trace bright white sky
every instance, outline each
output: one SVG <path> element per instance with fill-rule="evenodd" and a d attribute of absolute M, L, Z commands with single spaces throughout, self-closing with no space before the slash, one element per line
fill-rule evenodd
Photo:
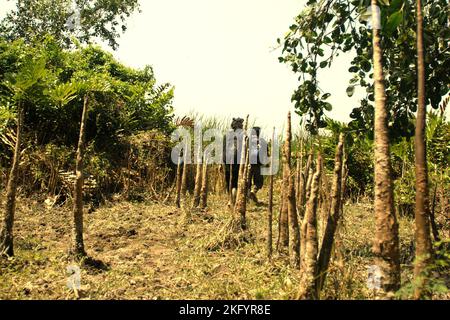
<path fill-rule="evenodd" d="M 120 38 L 120 48 L 113 54 L 124 64 L 135 67 L 142 67 L 148 64 L 153 66 L 158 82 L 171 82 L 175 87 L 175 113 L 182 116 L 193 110 L 206 115 L 224 117 L 244 117 L 249 113 L 259 126 L 267 128 L 274 126 L 281 128 L 285 121 L 288 110 L 295 111 L 290 99 L 298 84 L 297 77 L 286 65 L 278 63 L 279 50 L 274 51 L 276 39 L 283 36 L 305 4 L 306 0 L 141 0 L 142 13 L 135 14 L 128 21 L 128 31 Z M 347 98 L 346 91 L 350 77 L 348 57 L 340 57 L 332 69 L 324 71 L 321 77 L 321 88 L 333 94 L 330 100 L 334 107 L 331 116 L 337 120 L 348 121 L 350 112 L 358 103 L 358 98 Z M 0 0 L 1 7 L 13 7 L 14 1 Z M 299 122 L 298 116 L 293 121 Z"/>

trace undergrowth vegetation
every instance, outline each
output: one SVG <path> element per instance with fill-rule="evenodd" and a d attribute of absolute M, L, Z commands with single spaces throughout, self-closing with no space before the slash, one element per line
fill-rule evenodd
<path fill-rule="evenodd" d="M 70 210 L 66 206 L 52 208 L 35 201 L 19 201 L 18 214 L 17 255 L 0 263 L 0 298 L 5 299 L 211 299 L 294 299 L 297 293 L 299 282 L 299 273 L 288 265 L 288 257 L 276 257 L 271 261 L 267 260 L 265 242 L 266 227 L 265 219 L 266 211 L 264 207 L 250 206 L 248 215 L 251 240 L 232 250 L 224 248 L 211 251 L 205 249 L 208 243 L 218 235 L 215 231 L 226 225 L 230 214 L 222 197 L 213 195 L 209 199 L 210 208 L 207 212 L 191 211 L 191 218 L 187 221 L 185 212 L 170 206 L 147 201 L 141 203 L 119 202 L 109 202 L 86 217 L 86 235 L 88 253 L 102 261 L 102 265 L 83 267 L 81 275 L 81 289 L 76 293 L 67 288 L 67 266 L 71 264 L 67 254 L 67 242 L 69 238 L 69 226 L 66 222 L 70 215 Z M 367 285 L 371 254 L 371 248 L 367 240 L 373 235 L 374 222 L 369 201 L 345 204 L 342 227 L 336 249 L 336 257 L 331 264 L 328 280 L 323 292 L 323 299 L 370 299 L 375 297 Z M 411 297 L 412 262 L 414 234 L 414 220 L 403 216 L 400 220 L 402 277 L 405 287 L 398 293 L 404 298 Z M 436 282 L 432 284 L 435 298 L 449 299 L 443 274 L 435 275 Z M 439 269 L 433 272 L 442 272 L 449 263 L 448 255 L 441 258 Z M 266 202 L 267 189 L 263 189 L 261 201 Z M 319 220 L 319 229 L 323 221 Z"/>
<path fill-rule="evenodd" d="M 0 207 L 4 213 L 0 235 L 0 299 L 424 299 L 450 299 L 450 123 L 446 115 L 448 104 L 448 51 L 443 44 L 447 33 L 444 1 L 425 1 L 427 42 L 429 63 L 425 68 L 421 1 L 415 10 L 409 3 L 382 1 L 383 28 L 368 32 L 364 1 L 309 1 L 280 45 L 283 50 L 280 62 L 290 65 L 301 81 L 292 98 L 302 123 L 292 125 L 290 111 L 284 134 L 260 133 L 257 121 L 238 118 L 219 118 L 194 112 L 176 119 L 173 110 L 174 87 L 168 83 L 159 84 L 151 67 L 131 68 L 116 60 L 113 55 L 91 43 L 98 36 L 116 48 L 119 22 L 124 32 L 126 18 L 139 7 L 137 0 L 98 1 L 98 21 L 93 21 L 89 5 L 77 1 L 81 32 L 54 29 L 72 16 L 66 1 L 54 1 L 53 26 L 42 24 L 46 3 L 34 0 L 35 11 L 21 1 L 0 25 Z M 331 66 L 334 57 L 353 48 L 356 54 L 349 72 L 355 74 L 346 93 L 352 97 L 356 86 L 366 88 L 367 97 L 352 111 L 350 124 L 336 122 L 325 115 L 334 108 L 327 100 L 332 95 L 321 90 L 317 76 L 320 70 Z M 188 164 L 186 149 L 179 153 L 175 164 L 173 134 L 180 128 L 192 135 L 185 140 L 193 147 L 197 125 L 204 132 L 211 129 L 224 136 L 231 128 L 233 133 L 257 127 L 250 136 L 242 135 L 241 163 L 210 164 L 214 152 L 205 148 L 210 141 L 201 141 L 200 163 Z M 281 170 L 266 178 L 264 187 L 258 185 L 262 178 L 259 169 L 281 163 Z M 262 151 L 270 148 L 270 163 L 261 163 Z M 80 271 L 80 287 L 69 282 L 76 271 Z M 238 158 L 238 144 L 232 145 L 232 156 Z M 256 152 L 258 160 L 256 164 L 249 161 Z M 416 56 L 419 82 L 415 83 Z M 37 28 L 36 32 L 23 34 L 24 30 Z M 378 2 L 371 0 L 373 13 Z M 435 109 L 427 113 L 427 103 Z M 275 140 L 285 142 L 280 149 Z M 383 53 L 379 42 L 387 45 Z"/>

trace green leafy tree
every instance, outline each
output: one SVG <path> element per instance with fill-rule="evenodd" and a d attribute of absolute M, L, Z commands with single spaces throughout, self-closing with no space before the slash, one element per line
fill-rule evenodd
<path fill-rule="evenodd" d="M 14 150 L 14 154 L 12 162 L 6 190 L 6 200 L 4 217 L 0 232 L 0 255 L 5 254 L 9 256 L 14 256 L 14 242 L 13 231 L 15 211 L 18 175 L 20 158 L 22 150 L 23 123 L 24 107 L 24 102 L 27 101 L 32 103 L 36 96 L 35 91 L 39 91 L 41 85 L 40 80 L 45 77 L 46 72 L 45 67 L 45 57 L 39 56 L 34 57 L 28 56 L 22 61 L 22 65 L 16 73 L 6 75 L 8 80 L 2 84 L 9 92 L 9 98 L 11 102 L 16 108 L 17 116 L 16 133 Z"/>
<path fill-rule="evenodd" d="M 25 56 L 45 56 L 46 64 L 46 75 L 36 85 L 31 99 L 23 100 L 24 114 L 23 138 L 27 145 L 28 152 L 34 152 L 51 145 L 64 152 L 56 167 L 44 168 L 44 173 L 50 170 L 69 172 L 74 169 L 75 161 L 69 155 L 75 152 L 79 137 L 84 95 L 80 95 L 74 84 L 85 82 L 96 74 L 106 78 L 109 86 L 108 95 L 94 92 L 90 100 L 86 121 L 85 143 L 87 156 L 84 165 L 84 172 L 94 178 L 102 192 L 91 196 L 98 197 L 106 196 L 111 192 L 120 191 L 123 186 L 123 181 L 109 178 L 128 164 L 128 155 L 132 136 L 154 130 L 164 135 L 170 134 L 173 129 L 172 114 L 173 87 L 169 84 L 158 84 L 151 67 L 140 69 L 132 69 L 116 61 L 112 55 L 93 45 L 73 50 L 63 50 L 52 37 L 46 37 L 39 43 L 31 45 L 22 40 L 10 42 L 0 40 L 0 104 L 1 108 L 0 131 L 0 163 L 2 168 L 11 167 L 14 147 L 11 137 L 11 130 L 15 129 L 16 106 L 11 99 L 11 91 L 7 88 L 8 74 L 16 74 L 20 69 Z M 24 168 L 26 174 L 20 176 L 19 183 L 26 182 L 25 191 L 41 191 L 42 186 L 50 184 L 48 175 L 32 173 L 29 160 Z M 55 188 L 64 187 L 54 185 L 47 192 L 55 192 Z M 35 181 L 25 181 L 27 176 L 33 176 Z M 74 89 L 78 94 L 73 97 Z M 165 159 L 160 159 L 163 164 Z"/>
<path fill-rule="evenodd" d="M 76 157 L 76 177 L 74 185 L 74 190 L 72 236 L 72 244 L 69 252 L 76 258 L 81 258 L 86 257 L 83 236 L 83 206 L 84 171 L 83 173 L 84 163 L 86 129 L 89 112 L 89 108 L 91 101 L 95 94 L 103 95 L 110 94 L 110 80 L 107 75 L 97 74 L 92 74 L 89 79 L 79 79 L 74 85 L 63 88 L 63 96 L 70 97 L 63 100 L 74 99 L 76 94 L 83 96 L 83 103 Z"/>
<path fill-rule="evenodd" d="M 102 74 L 108 77 L 111 94 L 96 96 L 87 120 L 89 129 L 86 133 L 86 143 L 94 142 L 95 151 L 102 151 L 114 154 L 121 137 L 132 135 L 141 131 L 158 130 L 166 134 L 172 131 L 172 103 L 175 89 L 169 84 L 157 84 L 152 68 L 148 66 L 140 70 L 129 68 L 116 61 L 111 54 L 106 52 L 95 46 L 89 46 L 70 51 L 61 49 L 56 41 L 52 38 L 47 37 L 36 47 L 27 44 L 21 40 L 10 42 L 0 40 L 0 100 L 2 106 L 6 105 L 9 94 L 4 85 L 6 79 L 4 75 L 12 72 L 16 72 L 21 63 L 19 57 L 25 54 L 35 55 L 38 51 L 44 51 L 47 58 L 46 68 L 50 71 L 47 75 L 47 81 L 53 84 L 37 95 L 32 107 L 28 108 L 25 117 L 26 129 L 33 137 L 35 145 L 44 145 L 50 142 L 66 146 L 75 146 L 79 137 L 79 124 L 81 120 L 81 113 L 82 99 L 72 99 L 62 106 L 57 98 L 48 101 L 50 95 L 62 95 L 67 88 L 58 85 L 68 86 L 72 82 L 78 82 L 90 78 L 94 74 Z"/>
<path fill-rule="evenodd" d="M 83 43 L 90 43 L 95 37 L 108 42 L 113 49 L 117 48 L 119 35 L 126 30 L 125 19 L 140 8 L 138 0 L 22 0 L 16 0 L 16 9 L 7 14 L 0 27 L 0 35 L 9 40 L 24 39 L 28 42 L 33 42 L 36 38 L 40 38 L 45 35 L 52 35 L 63 47 L 71 47 L 74 38 Z"/>
<path fill-rule="evenodd" d="M 359 106 L 355 106 L 350 116 L 353 120 L 350 125 L 355 129 L 363 129 L 373 132 L 374 124 L 374 96 L 372 55 L 373 49 L 370 29 L 368 25 L 370 21 L 370 0 L 309 0 L 305 8 L 295 19 L 284 39 L 278 40 L 283 50 L 280 62 L 288 64 L 294 72 L 299 74 L 300 85 L 291 98 L 296 104 L 297 113 L 308 118 L 308 129 L 314 132 L 326 126 L 324 118 L 327 111 L 331 111 L 333 107 L 327 100 L 330 96 L 326 88 L 321 88 L 318 79 L 321 70 L 330 67 L 339 55 L 345 53 L 354 56 L 348 71 L 353 75 L 347 90 L 349 96 L 353 95 L 357 86 L 365 88 L 367 93 Z M 388 116 L 388 129 L 391 137 L 412 136 L 414 132 L 414 126 L 410 121 L 417 109 L 416 49 L 416 7 L 406 0 L 380 0 L 381 20 L 381 45 L 383 49 L 383 65 L 385 69 L 386 105 Z M 426 49 L 425 64 L 425 90 L 427 94 L 425 102 L 436 109 L 442 99 L 448 92 L 450 61 L 449 56 L 450 52 L 446 42 L 450 35 L 450 30 L 447 26 L 448 16 L 448 2 L 444 0 L 424 0 L 423 5 L 424 15 L 424 45 Z"/>

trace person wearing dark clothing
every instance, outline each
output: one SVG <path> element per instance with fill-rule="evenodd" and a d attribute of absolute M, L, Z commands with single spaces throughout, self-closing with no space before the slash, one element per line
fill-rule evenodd
<path fill-rule="evenodd" d="M 229 205 L 234 205 L 238 184 L 239 170 L 240 166 L 238 156 L 242 153 L 238 152 L 242 148 L 243 130 L 244 119 L 240 118 L 233 118 L 231 126 L 232 131 L 225 137 L 224 142 L 224 153 L 223 153 L 225 169 L 225 175 L 227 191 L 231 193 L 231 200 Z"/>
<path fill-rule="evenodd" d="M 243 126 L 244 120 L 240 118 L 233 118 L 231 129 L 232 129 L 224 140 L 224 152 L 225 174 L 226 184 L 228 192 L 231 192 L 231 199 L 229 205 L 233 205 L 234 203 L 237 191 L 239 174 L 241 151 L 243 138 Z M 253 201 L 258 204 L 258 200 L 256 196 L 257 192 L 263 187 L 264 181 L 263 175 L 261 173 L 262 160 L 260 152 L 261 148 L 267 148 L 266 144 L 260 137 L 261 128 L 255 126 L 250 137 L 250 160 L 251 166 L 249 178 L 249 187 L 250 193 L 249 198 Z"/>
<path fill-rule="evenodd" d="M 267 144 L 260 138 L 261 128 L 259 127 L 252 127 L 252 134 L 250 146 L 250 156 L 251 165 L 249 187 L 250 193 L 249 198 L 257 204 L 259 204 L 257 197 L 257 193 L 263 186 L 264 182 L 264 178 L 261 172 L 261 168 L 263 165 L 261 149 L 267 148 Z"/>

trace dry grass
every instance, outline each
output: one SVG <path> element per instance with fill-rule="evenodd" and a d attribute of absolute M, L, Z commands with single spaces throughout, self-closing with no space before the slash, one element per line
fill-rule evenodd
<path fill-rule="evenodd" d="M 177 210 L 173 207 L 152 203 L 132 203 L 126 202 L 110 203 L 85 216 L 85 242 L 88 255 L 103 262 L 98 267 L 82 267 L 80 299 L 289 299 L 296 297 L 299 271 L 289 268 L 286 257 L 275 257 L 270 263 L 266 257 L 266 208 L 250 205 L 248 216 L 250 234 L 245 242 L 233 249 L 220 249 L 212 251 L 205 249 L 229 220 L 230 215 L 224 198 L 213 195 L 209 197 L 210 209 L 205 212 Z M 19 199 L 15 229 L 16 241 L 16 256 L 9 260 L 0 260 L 0 299 L 74 299 L 77 295 L 66 286 L 67 277 L 66 268 L 71 264 L 66 255 L 70 238 L 70 208 L 47 208 L 43 205 L 26 199 Z M 341 230 L 343 259 L 333 261 L 323 297 L 330 299 L 369 299 L 373 297 L 366 287 L 367 269 L 371 262 L 371 241 L 373 234 L 372 208 L 366 203 L 346 205 L 344 226 Z M 400 224 L 403 269 L 405 281 L 411 278 L 411 245 L 413 238 L 413 221 L 401 217 Z M 275 221 L 273 230 L 276 235 L 277 225 Z M 265 190 L 260 196 L 265 200 Z"/>

